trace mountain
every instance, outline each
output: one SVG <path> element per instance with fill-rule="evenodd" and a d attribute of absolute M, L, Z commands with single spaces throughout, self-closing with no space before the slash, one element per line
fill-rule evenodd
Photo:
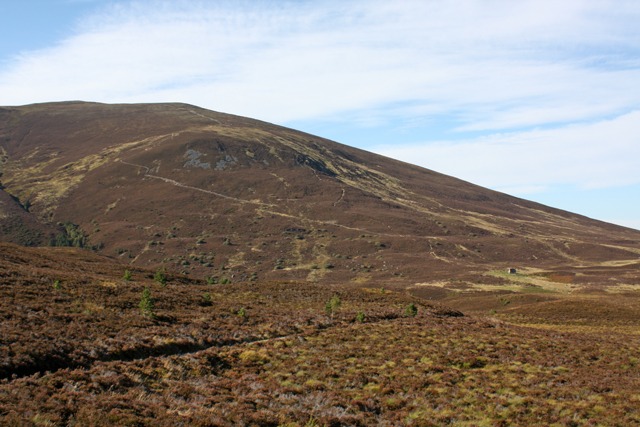
<path fill-rule="evenodd" d="M 3 240 L 32 245 L 53 244 L 85 246 L 134 266 L 157 268 L 218 281 L 299 280 L 405 286 L 441 280 L 499 280 L 487 274 L 510 267 L 536 270 L 593 268 L 609 265 L 636 267 L 640 251 L 640 231 L 609 224 L 483 188 L 461 180 L 298 131 L 247 118 L 215 112 L 184 104 L 148 104 L 118 105 L 78 102 L 64 102 L 0 108 L 0 233 Z"/>

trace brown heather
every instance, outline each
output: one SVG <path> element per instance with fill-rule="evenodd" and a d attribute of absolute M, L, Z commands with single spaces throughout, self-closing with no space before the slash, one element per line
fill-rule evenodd
<path fill-rule="evenodd" d="M 1 282 L 0 425 L 100 426 L 104 425 L 305 426 L 550 425 L 632 425 L 640 422 L 640 300 L 637 293 L 625 295 L 627 312 L 602 319 L 600 307 L 579 296 L 581 319 L 572 325 L 539 309 L 545 306 L 512 302 L 517 308 L 500 311 L 493 316 L 461 316 L 457 311 L 396 291 L 348 286 L 287 283 L 248 283 L 210 285 L 205 281 L 169 274 L 166 287 L 154 281 L 154 270 L 133 270 L 134 281 L 123 280 L 121 265 L 78 250 L 29 249 L 0 244 Z M 138 305 L 143 287 L 149 287 L 154 297 L 156 318 L 142 316 Z M 325 311 L 326 302 L 338 295 L 342 306 L 330 316 Z M 413 302 L 419 309 L 416 317 L 407 317 L 403 311 Z M 201 305 L 203 291 L 211 293 L 211 305 Z M 354 320 L 358 312 L 367 312 L 363 324 Z M 236 313 L 243 306 L 248 314 L 243 320 Z M 60 280 L 61 290 L 52 289 L 53 280 Z M 611 295 L 611 303 L 622 297 Z"/>

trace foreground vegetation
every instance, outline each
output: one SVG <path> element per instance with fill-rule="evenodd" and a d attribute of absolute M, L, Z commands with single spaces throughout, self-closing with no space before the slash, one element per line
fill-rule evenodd
<path fill-rule="evenodd" d="M 543 322 L 544 312 L 521 304 L 511 317 L 507 308 L 492 315 L 461 316 L 460 312 L 399 292 L 376 287 L 362 288 L 286 283 L 213 284 L 168 274 L 164 283 L 155 280 L 156 271 L 125 270 L 91 255 L 71 251 L 47 253 L 33 249 L 16 255 L 16 249 L 3 247 L 1 260 L 0 425 L 84 426 L 89 425 L 303 426 L 378 425 L 398 426 L 593 425 L 632 425 L 640 423 L 640 336 L 632 332 L 640 313 L 640 300 L 632 294 L 626 296 L 628 310 L 617 325 L 615 315 L 596 327 L 585 327 L 599 310 L 596 298 L 582 300 L 582 328 L 565 328 L 560 320 Z"/>

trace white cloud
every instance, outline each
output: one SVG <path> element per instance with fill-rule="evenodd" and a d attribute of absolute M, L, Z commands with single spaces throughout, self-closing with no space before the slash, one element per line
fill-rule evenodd
<path fill-rule="evenodd" d="M 640 105 L 640 91 L 629 86 L 640 80 L 640 63 L 634 62 L 640 42 L 637 2 L 545 1 L 467 1 L 461 2 L 388 1 L 346 2 L 138 2 L 117 4 L 86 20 L 73 35 L 50 49 L 22 54 L 11 66 L 0 71 L 1 104 L 19 104 L 46 100 L 83 99 L 110 102 L 130 102 L 172 100 L 189 102 L 209 108 L 280 122 L 321 117 L 338 119 L 353 111 L 363 118 L 371 111 L 384 111 L 400 102 L 411 101 L 415 108 L 387 112 L 417 115 L 426 105 L 433 114 L 455 114 L 460 130 L 511 129 L 524 126 L 592 119 L 602 114 L 618 114 Z"/>
<path fill-rule="evenodd" d="M 498 134 L 457 142 L 440 142 L 380 146 L 373 150 L 381 154 L 420 165 L 488 187 L 509 193 L 523 195 L 541 192 L 555 185 L 570 185 L 585 189 L 592 189 L 640 184 L 640 109 L 611 119 L 589 124 L 574 125 L 558 128 Z"/>

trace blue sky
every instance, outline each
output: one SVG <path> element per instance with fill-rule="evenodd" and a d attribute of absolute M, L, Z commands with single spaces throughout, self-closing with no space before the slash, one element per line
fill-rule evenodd
<path fill-rule="evenodd" d="M 497 190 L 603 220 L 640 229 L 640 2 L 634 0 L 590 1 L 569 0 L 349 1 L 211 1 L 1 0 L 0 9 L 0 106 L 75 99 L 104 102 L 186 102 L 214 110 L 243 115 L 288 126 L 413 163 Z"/>

